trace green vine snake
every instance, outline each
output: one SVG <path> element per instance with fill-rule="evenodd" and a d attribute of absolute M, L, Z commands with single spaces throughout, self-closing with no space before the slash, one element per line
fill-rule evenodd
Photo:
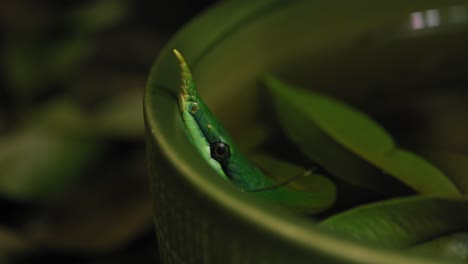
<path fill-rule="evenodd" d="M 235 146 L 227 132 L 211 112 L 197 92 L 191 72 L 181 53 L 174 49 L 174 52 L 180 64 L 181 74 L 181 88 L 179 94 L 179 107 L 184 126 L 190 140 L 204 158 L 219 175 L 231 182 L 241 190 L 245 192 L 251 192 L 264 199 L 275 203 L 293 211 L 309 211 L 320 195 L 315 193 L 300 191 L 287 187 L 287 182 L 279 183 L 268 177 L 258 168 L 251 163 Z M 312 172 L 307 171 L 305 175 L 298 176 L 306 176 Z"/>

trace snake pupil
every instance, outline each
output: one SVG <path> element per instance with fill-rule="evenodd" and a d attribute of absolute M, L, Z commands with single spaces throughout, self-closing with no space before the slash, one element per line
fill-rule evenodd
<path fill-rule="evenodd" d="M 221 163 L 225 162 L 230 156 L 230 149 L 229 145 L 224 143 L 225 142 L 215 142 L 210 144 L 212 158 L 216 160 Z"/>
<path fill-rule="evenodd" d="M 217 155 L 222 156 L 224 155 L 226 151 L 226 147 L 225 144 L 222 143 L 217 145 L 215 150 Z"/>

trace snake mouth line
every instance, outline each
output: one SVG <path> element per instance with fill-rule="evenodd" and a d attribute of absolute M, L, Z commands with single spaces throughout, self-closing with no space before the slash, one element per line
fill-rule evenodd
<path fill-rule="evenodd" d="M 291 177 L 285 180 L 273 185 L 260 188 L 251 190 L 241 190 L 244 192 L 259 192 L 263 191 L 272 190 L 286 185 L 298 179 L 298 178 L 310 176 L 312 174 L 318 170 L 315 168 L 308 170 L 302 174 L 299 174 L 293 177 Z"/>

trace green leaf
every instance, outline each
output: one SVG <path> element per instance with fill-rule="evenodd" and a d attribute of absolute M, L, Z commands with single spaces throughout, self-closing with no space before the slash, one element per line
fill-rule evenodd
<path fill-rule="evenodd" d="M 454 234 L 446 235 L 424 243 L 415 246 L 411 249 L 417 252 L 427 255 L 435 256 L 439 257 L 440 256 L 453 260 L 461 260 L 468 261 L 468 232 L 458 232 Z"/>
<path fill-rule="evenodd" d="M 86 118 L 77 106 L 64 99 L 49 103 L 36 110 L 28 119 L 24 120 L 23 125 L 13 133 L 0 138 L 0 193 L 13 199 L 37 201 L 56 198 L 59 193 L 65 192 L 75 179 L 83 173 L 87 163 L 100 151 L 100 145 L 89 137 L 89 124 Z"/>
<path fill-rule="evenodd" d="M 268 176 L 272 178 L 279 183 L 287 183 L 283 187 L 301 193 L 309 193 L 314 194 L 312 201 L 306 200 L 295 200 L 293 196 L 290 202 L 293 204 L 287 207 L 293 209 L 297 213 L 317 213 L 329 208 L 332 206 L 336 199 L 336 192 L 334 183 L 332 181 L 325 177 L 316 173 L 307 173 L 307 170 L 290 163 L 282 161 L 266 155 L 261 154 L 257 154 L 250 157 L 251 160 Z M 273 190 L 264 192 L 275 192 L 274 188 Z"/>
<path fill-rule="evenodd" d="M 16 199 L 25 200 L 46 199 L 54 196 L 63 191 L 65 187 L 70 185 L 72 179 L 78 176 L 83 172 L 85 163 L 94 155 L 97 145 L 93 142 L 71 138 L 56 136 L 51 131 L 29 130 L 26 131 L 21 131 L 13 135 L 3 137 L 0 141 L 0 194 Z"/>
<path fill-rule="evenodd" d="M 78 104 L 67 98 L 60 98 L 58 99 L 52 100 L 36 108 L 35 111 L 30 113 L 22 122 L 22 129 L 25 130 L 33 129 L 40 130 L 46 130 L 54 131 L 55 134 L 65 135 L 75 137 L 90 137 L 94 131 L 89 117 Z"/>
<path fill-rule="evenodd" d="M 452 196 L 460 196 L 459 191 L 451 181 L 438 169 L 422 158 L 414 154 L 396 147 L 392 138 L 383 128 L 364 114 L 331 98 L 290 86 L 268 75 L 266 83 L 273 96 L 274 104 L 278 116 L 286 135 L 307 155 L 316 162 L 323 166 L 333 174 L 347 181 L 386 192 L 398 189 L 398 184 L 392 181 L 391 176 L 397 179 L 413 189 L 423 194 L 432 194 Z"/>
<path fill-rule="evenodd" d="M 368 242 L 376 245 L 400 248 L 407 247 L 419 243 L 427 241 L 445 234 L 468 228 L 468 200 L 460 198 L 448 198 L 415 196 L 417 197 L 400 198 L 378 202 L 358 207 L 342 213 L 333 216 L 320 223 L 319 226 L 350 237 L 359 241 Z"/>

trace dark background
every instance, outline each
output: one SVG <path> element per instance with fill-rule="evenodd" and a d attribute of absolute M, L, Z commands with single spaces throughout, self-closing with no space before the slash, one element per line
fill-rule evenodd
<path fill-rule="evenodd" d="M 151 200 L 146 172 L 144 130 L 142 111 L 142 96 L 148 72 L 158 53 L 171 36 L 190 19 L 214 4 L 214 0 L 133 1 L 127 0 L 52 1 L 17 0 L 0 2 L 0 23 L 2 58 L 3 63 L 0 90 L 0 263 L 35 263 L 39 261 L 47 263 L 158 263 L 157 247 L 152 224 Z"/>

